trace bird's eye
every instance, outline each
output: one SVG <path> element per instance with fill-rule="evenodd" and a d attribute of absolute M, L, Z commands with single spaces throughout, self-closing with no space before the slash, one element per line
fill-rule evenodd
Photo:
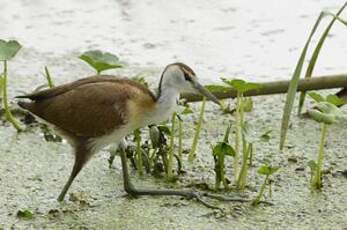
<path fill-rule="evenodd" d="M 191 77 L 186 73 L 184 73 L 185 80 L 188 81 L 192 81 Z"/>

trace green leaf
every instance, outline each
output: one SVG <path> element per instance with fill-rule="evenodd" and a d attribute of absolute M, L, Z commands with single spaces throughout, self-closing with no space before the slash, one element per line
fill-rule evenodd
<path fill-rule="evenodd" d="M 321 95 L 319 93 L 313 92 L 309 92 L 308 94 L 311 98 L 317 102 L 320 102 L 325 101 L 325 98 Z"/>
<path fill-rule="evenodd" d="M 213 151 L 213 155 L 216 156 L 221 156 L 226 155 L 231 156 L 235 156 L 235 150 L 228 144 L 224 142 L 218 142 L 216 146 L 214 146 Z"/>
<path fill-rule="evenodd" d="M 159 125 L 157 126 L 160 132 L 168 135 L 171 135 L 171 131 L 170 128 L 165 125 Z"/>
<path fill-rule="evenodd" d="M 270 133 L 271 135 L 272 130 L 269 130 L 267 131 L 260 136 L 260 140 L 265 141 L 263 142 L 268 142 L 271 138 Z"/>
<path fill-rule="evenodd" d="M 271 175 L 278 171 L 281 168 L 278 166 L 271 166 L 266 164 L 257 169 L 258 174 L 270 176 Z"/>
<path fill-rule="evenodd" d="M 9 60 L 14 57 L 21 48 L 21 44 L 18 42 L 14 40 L 7 41 L 3 40 L 0 39 L 0 61 L 5 61 Z"/>
<path fill-rule="evenodd" d="M 225 86 L 219 85 L 205 85 L 204 87 L 209 91 L 212 93 L 215 92 L 229 92 L 230 90 L 230 88 Z"/>
<path fill-rule="evenodd" d="M 325 98 L 321 95 L 319 93 L 313 92 L 309 92 L 308 94 L 311 98 L 317 102 L 322 102 L 324 101 L 328 102 L 337 106 L 339 106 L 343 105 L 347 103 L 347 100 L 344 99 L 339 97 L 336 95 L 329 95 Z"/>
<path fill-rule="evenodd" d="M 246 141 L 250 143 L 254 142 L 254 138 L 252 138 L 252 134 L 254 133 L 254 128 L 249 122 L 245 121 L 242 126 L 242 134 Z"/>
<path fill-rule="evenodd" d="M 314 109 L 308 110 L 308 113 L 312 119 L 316 121 L 321 123 L 330 124 L 336 123 L 341 119 L 345 119 L 346 115 L 342 110 L 335 105 L 329 102 L 325 101 L 319 103 L 315 105 Z"/>
<path fill-rule="evenodd" d="M 193 113 L 193 111 L 190 107 L 186 106 L 183 107 L 185 107 L 181 114 L 183 114 L 184 115 Z"/>
<path fill-rule="evenodd" d="M 158 148 L 160 145 L 160 132 L 157 126 L 153 125 L 154 126 L 151 126 L 149 131 L 151 143 L 152 143 L 153 148 Z"/>
<path fill-rule="evenodd" d="M 336 95 L 328 95 L 326 99 L 326 101 L 335 105 L 335 106 L 339 106 L 343 105 L 347 103 L 347 100 L 344 99 L 339 97 Z"/>
<path fill-rule="evenodd" d="M 140 140 L 141 142 L 141 130 L 139 129 L 137 129 L 133 131 L 134 136 L 135 140 Z"/>
<path fill-rule="evenodd" d="M 285 106 L 284 106 L 281 125 L 280 144 L 280 149 L 282 150 L 284 146 L 285 141 L 289 125 L 290 118 L 292 111 L 296 93 L 298 86 L 299 81 L 303 66 L 308 48 L 312 38 L 317 29 L 320 22 L 324 15 L 320 14 L 313 27 L 308 38 L 302 51 L 296 66 L 290 83 L 288 88 Z"/>
<path fill-rule="evenodd" d="M 98 74 L 102 72 L 103 71 L 110 69 L 119 68 L 123 67 L 121 63 L 119 62 L 119 58 L 115 55 L 108 52 L 103 52 L 99 50 L 94 50 L 92 51 L 88 51 L 82 54 L 79 58 L 84 61 L 86 62 L 96 70 Z"/>
<path fill-rule="evenodd" d="M 229 85 L 236 90 L 241 93 L 244 93 L 248 91 L 260 89 L 262 86 L 261 84 L 249 82 L 243 81 L 245 80 L 237 79 L 230 80 L 223 78 L 221 78 L 223 82 Z"/>
<path fill-rule="evenodd" d="M 231 124 L 229 124 L 225 132 L 223 140 L 225 143 L 228 143 L 230 132 L 231 128 Z"/>
<path fill-rule="evenodd" d="M 34 215 L 33 214 L 30 210 L 26 209 L 22 210 L 19 210 L 17 213 L 17 217 L 19 218 L 28 220 L 33 219 Z"/>
<path fill-rule="evenodd" d="M 316 121 L 320 123 L 331 124 L 336 123 L 337 121 L 334 116 L 325 114 L 316 110 L 308 110 L 309 117 Z"/>

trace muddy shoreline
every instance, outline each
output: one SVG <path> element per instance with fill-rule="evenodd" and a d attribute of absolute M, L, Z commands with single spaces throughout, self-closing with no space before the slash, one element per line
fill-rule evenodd
<path fill-rule="evenodd" d="M 256 168 L 267 160 L 282 167 L 274 178 L 273 197 L 268 199 L 275 205 L 254 208 L 247 204 L 218 202 L 214 203 L 225 209 L 226 216 L 207 208 L 196 202 L 173 197 L 142 197 L 134 200 L 124 196 L 120 159 L 116 158 L 112 169 L 108 168 L 108 151 L 100 152 L 91 160 L 75 181 L 65 202 L 60 204 L 55 200 L 71 170 L 73 159 L 70 147 L 64 142 L 46 142 L 38 126 L 19 134 L 6 122 L 0 119 L 0 229 L 197 229 L 270 229 L 344 229 L 347 225 L 347 186 L 346 180 L 347 160 L 345 155 L 347 132 L 346 125 L 332 126 L 328 134 L 325 164 L 324 187 L 322 193 L 311 193 L 309 186 L 310 171 L 307 165 L 308 161 L 316 158 L 319 139 L 319 125 L 310 120 L 299 118 L 293 114 L 287 143 L 283 152 L 278 151 L 279 129 L 285 97 L 281 95 L 254 97 L 254 110 L 246 116 L 259 135 L 269 129 L 273 130 L 270 141 L 255 144 L 254 166 L 250 171 L 250 183 L 244 195 L 251 198 L 255 196 L 263 179 L 256 174 Z M 201 0 L 199 6 L 182 1 L 171 3 L 150 0 L 137 3 L 130 1 L 115 0 L 99 1 L 65 1 L 52 3 L 21 0 L 1 2 L 5 12 L 0 15 L 1 39 L 18 39 L 24 46 L 15 59 L 9 63 L 9 96 L 13 105 L 16 101 L 13 96 L 29 92 L 46 81 L 42 74 L 44 65 L 48 66 L 56 85 L 93 75 L 93 71 L 77 58 L 84 50 L 99 49 L 117 53 L 127 65 L 123 70 L 107 70 L 108 74 L 131 76 L 140 75 L 145 77 L 153 90 L 164 65 L 181 60 L 194 68 L 204 83 L 218 82 L 220 76 L 231 76 L 256 81 L 265 81 L 289 79 L 310 27 L 322 9 L 335 10 L 344 1 L 332 0 L 285 1 L 282 5 L 273 0 L 266 4 L 240 0 L 230 1 Z M 185 160 L 184 165 L 186 172 L 174 186 L 147 175 L 139 178 L 134 170 L 131 174 L 136 186 L 187 188 L 194 184 L 214 185 L 213 161 L 210 145 L 221 139 L 226 127 L 234 118 L 222 114 L 215 105 L 208 103 L 196 161 L 191 165 Z M 344 56 L 347 52 L 346 31 L 343 26 L 336 26 L 327 41 L 327 48 L 322 50 L 322 55 L 317 65 L 316 74 L 321 75 L 347 72 Z M 184 117 L 184 135 L 186 148 L 192 144 L 193 122 L 197 119 L 200 103 L 193 103 L 195 113 Z M 17 211 L 30 209 L 34 215 L 34 219 L 26 220 L 17 217 Z M 230 159 L 226 161 L 228 178 L 233 178 Z M 183 14 L 183 7 L 191 9 L 191 14 Z M 308 99 L 306 107 L 312 106 Z M 334 91 L 322 91 L 327 94 Z"/>

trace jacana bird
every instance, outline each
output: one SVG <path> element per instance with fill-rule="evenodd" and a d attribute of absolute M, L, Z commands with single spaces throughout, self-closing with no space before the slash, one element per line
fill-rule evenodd
<path fill-rule="evenodd" d="M 114 76 L 106 75 L 93 76 L 27 95 L 16 97 L 30 99 L 30 102 L 18 101 L 19 106 L 53 126 L 70 144 L 74 150 L 75 162 L 70 176 L 58 198 L 59 202 L 63 200 L 74 179 L 93 154 L 110 144 L 118 143 L 126 136 L 139 128 L 167 120 L 175 110 L 181 92 L 199 93 L 219 105 L 218 99 L 201 85 L 192 69 L 183 63 L 174 63 L 167 66 L 162 73 L 157 95 L 153 94 L 149 89 L 137 82 L 124 78 L 118 78 Z M 170 190 L 155 190 L 137 189 L 132 185 L 128 174 L 127 161 L 125 152 L 121 150 L 121 158 L 125 192 L 134 195 L 172 195 L 189 196 L 184 191 Z"/>

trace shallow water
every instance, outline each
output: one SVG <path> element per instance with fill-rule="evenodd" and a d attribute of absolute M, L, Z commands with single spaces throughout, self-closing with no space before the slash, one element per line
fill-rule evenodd
<path fill-rule="evenodd" d="M 311 27 L 322 9 L 335 10 L 345 1 L 321 0 L 265 1 L 214 1 L 210 0 L 192 1 L 120 1 L 62 0 L 58 1 L 28 0 L 8 1 L 0 0 L 1 9 L 0 18 L 1 38 L 18 40 L 25 46 L 10 64 L 10 97 L 29 91 L 46 81 L 41 73 L 44 65 L 48 65 L 57 84 L 94 74 L 92 70 L 77 58 L 81 52 L 91 49 L 107 50 L 118 54 L 128 65 L 127 69 L 107 72 L 135 75 L 142 72 L 154 86 L 161 70 L 168 62 L 181 61 L 190 65 L 205 82 L 217 81 L 220 76 L 235 76 L 258 81 L 264 81 L 289 78 Z M 29 228 L 70 229 L 83 228 L 98 229 L 226 229 L 232 226 L 241 229 L 341 229 L 347 226 L 347 188 L 346 179 L 340 172 L 346 169 L 347 161 L 345 155 L 347 132 L 345 127 L 335 127 L 331 129 L 327 146 L 326 169 L 333 168 L 326 176 L 323 194 L 311 194 L 308 187 L 309 172 L 306 166 L 308 161 L 315 158 L 319 126 L 313 122 L 294 117 L 289 135 L 287 147 L 283 153 L 278 152 L 278 134 L 284 96 L 255 98 L 255 110 L 247 116 L 260 133 L 270 128 L 274 130 L 271 141 L 256 146 L 255 165 L 259 166 L 266 158 L 282 166 L 280 173 L 275 177 L 273 207 L 250 208 L 249 205 L 217 203 L 226 209 L 227 216 L 222 218 L 218 214 L 192 201 L 181 200 L 177 198 L 144 198 L 128 200 L 123 195 L 120 161 L 115 161 L 115 169 L 109 170 L 107 164 L 107 153 L 99 153 L 81 173 L 69 191 L 83 197 L 82 202 L 74 201 L 58 204 L 55 199 L 70 172 L 72 161 L 69 146 L 63 143 L 45 143 L 38 129 L 18 135 L 8 124 L 1 124 L 0 135 L 0 182 L 1 186 L 0 211 L 0 228 L 25 229 Z M 229 119 L 216 111 L 215 105 L 209 105 L 206 114 L 206 122 L 199 147 L 199 158 L 194 166 L 187 166 L 188 173 L 178 185 L 184 187 L 190 183 L 203 182 L 213 184 L 212 160 L 209 144 L 220 140 Z M 317 75 L 347 72 L 346 59 L 347 48 L 345 27 L 336 24 L 319 60 L 316 71 Z M 19 220 L 15 213 L 22 208 L 32 209 L 36 218 L 29 221 Z M 246 193 L 252 198 L 263 179 L 256 176 L 252 169 L 250 190 Z M 136 183 L 149 187 L 166 185 L 149 178 L 140 179 L 133 175 Z M 188 117 L 186 123 L 186 146 L 191 142 L 194 115 Z M 288 157 L 297 159 L 296 163 L 289 162 Z M 233 171 L 229 167 L 228 176 Z"/>

